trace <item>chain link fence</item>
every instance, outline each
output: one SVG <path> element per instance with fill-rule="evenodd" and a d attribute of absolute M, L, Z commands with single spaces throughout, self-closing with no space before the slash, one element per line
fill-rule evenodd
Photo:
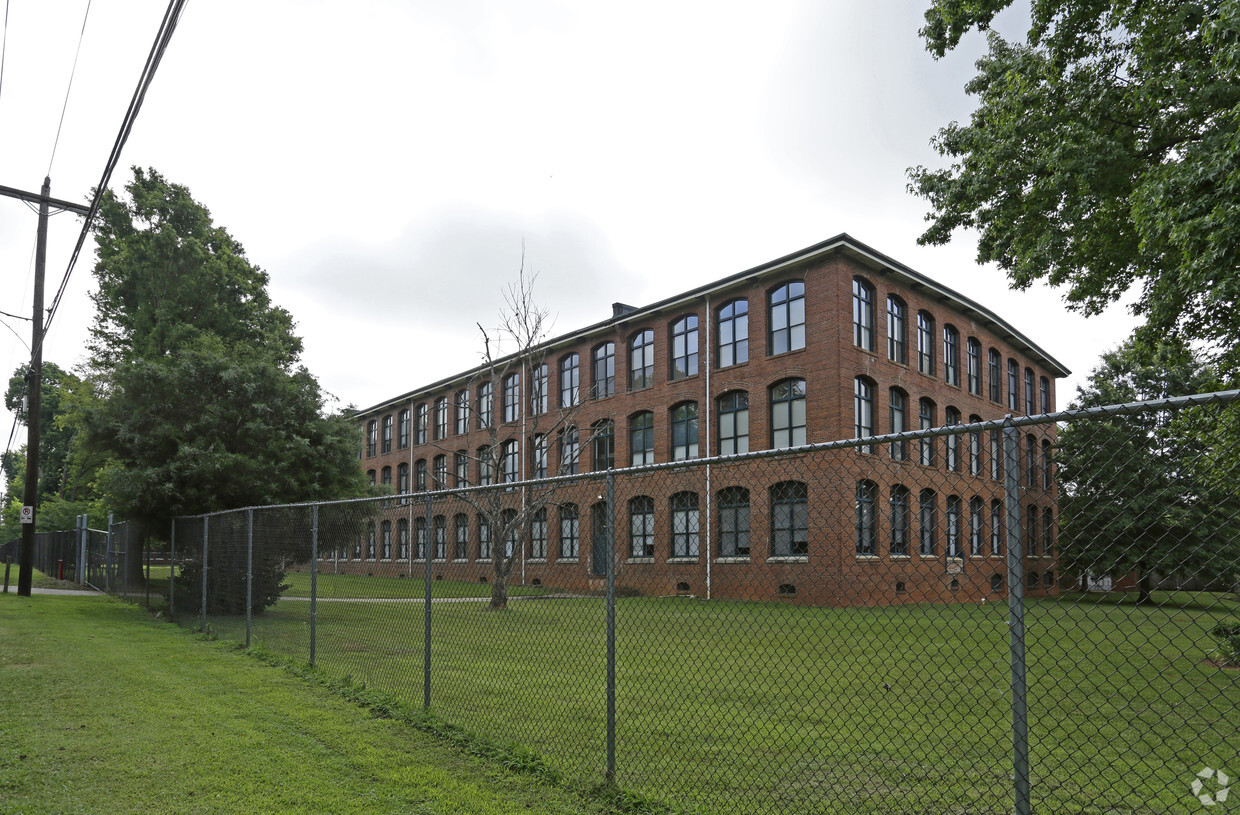
<path fill-rule="evenodd" d="M 527 746 L 574 780 L 616 784 L 691 811 L 727 813 L 1227 812 L 1230 779 L 1240 771 L 1240 394 L 1233 393 L 957 426 L 791 449 L 346 502 L 243 510 L 177 519 L 171 532 L 171 561 L 179 566 L 167 589 L 178 621 L 286 655 L 394 693 L 474 733 Z"/>

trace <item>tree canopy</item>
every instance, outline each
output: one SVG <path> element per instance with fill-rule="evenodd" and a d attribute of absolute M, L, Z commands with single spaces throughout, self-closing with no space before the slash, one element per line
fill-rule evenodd
<path fill-rule="evenodd" d="M 370 492 L 357 463 L 358 429 L 343 412 L 328 413 L 317 380 L 298 362 L 301 345 L 288 312 L 271 304 L 266 290 L 267 276 L 247 259 L 242 248 L 182 186 L 169 183 L 155 171 L 135 169 L 126 200 L 107 192 L 96 225 L 98 257 L 94 272 L 98 286 L 90 364 L 94 398 L 80 408 L 89 447 L 108 456 L 100 480 L 109 503 L 123 519 L 141 521 L 161 535 L 173 517 L 251 506 L 354 497 Z M 277 557 L 255 580 L 255 604 L 261 608 L 278 598 L 284 563 Z M 238 611 L 243 607 L 230 597 L 223 610 Z M 192 589 L 192 567 L 182 571 Z M 213 568 L 228 569 L 238 564 L 213 564 Z"/>
<path fill-rule="evenodd" d="M 978 230 L 978 262 L 996 262 L 1017 289 L 1041 280 L 1065 288 L 1069 307 L 1093 315 L 1135 286 L 1134 312 L 1146 318 L 1140 335 L 1150 340 L 1171 333 L 1206 344 L 1231 371 L 1240 365 L 1240 91 L 1240 5 L 1233 0 L 1173 3 L 1032 0 L 1032 23 L 1024 43 L 1008 41 L 989 28 L 1012 0 L 933 0 L 921 33 L 931 53 L 943 57 L 971 30 L 987 31 L 989 47 L 967 89 L 979 102 L 968 124 L 952 123 L 941 129 L 932 144 L 949 162 L 944 169 L 910 168 L 910 189 L 932 205 L 922 243 L 943 244 L 961 227 Z"/>
<path fill-rule="evenodd" d="M 1240 564 L 1240 540 L 1233 531 L 1240 514 L 1236 484 L 1240 476 L 1240 458 L 1235 447 L 1238 404 L 1194 407 L 1180 411 L 1148 410 L 1133 414 L 1075 419 L 1059 433 L 1057 457 L 1060 482 L 1060 562 L 1069 573 L 1137 577 L 1140 601 L 1148 600 L 1154 575 L 1227 587 L 1235 580 Z M 1105 355 L 1072 407 L 1093 408 L 1135 401 L 1155 400 L 1214 388 L 1214 369 L 1202 363 L 1186 344 L 1172 341 L 1153 346 L 1133 340 Z"/>

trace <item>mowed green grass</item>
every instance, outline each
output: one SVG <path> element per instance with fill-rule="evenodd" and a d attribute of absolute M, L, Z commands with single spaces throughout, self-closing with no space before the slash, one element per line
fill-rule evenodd
<path fill-rule="evenodd" d="M 143 611 L 110 598 L 0 595 L 0 813 L 400 813 L 422 815 L 605 812 L 604 804 L 532 776 L 519 775 L 463 753 L 408 725 L 376 716 L 319 685 L 151 618 Z"/>
<path fill-rule="evenodd" d="M 620 785 L 655 797 L 718 812 L 1008 812 L 1011 804 L 1010 653 L 1005 604 L 836 609 L 684 599 L 620 599 L 617 624 L 617 772 Z M 1035 810 L 1051 812 L 1195 812 L 1200 805 L 1188 794 L 1193 775 L 1203 767 L 1240 768 L 1240 672 L 1220 670 L 1206 661 L 1214 643 L 1206 632 L 1219 619 L 1240 613 L 1227 598 L 1163 597 L 1155 609 L 1075 597 L 1032 601 L 1028 612 L 1029 713 Z M 432 606 L 431 702 L 438 714 L 474 732 L 518 740 L 576 779 L 601 780 L 605 765 L 605 607 L 598 598 L 515 599 L 506 612 L 491 612 L 484 602 L 439 601 Z M 424 608 L 420 603 L 320 602 L 317 613 L 316 664 L 419 703 L 423 697 Z M 309 604 L 284 601 L 255 620 L 255 641 L 296 658 L 307 658 L 309 643 Z M 212 627 L 235 637 L 238 621 L 212 620 Z"/>
<path fill-rule="evenodd" d="M 348 598 L 399 599 L 420 598 L 424 596 L 425 583 L 423 573 L 418 573 L 408 578 L 320 572 L 317 576 L 317 597 L 322 598 Z M 490 597 L 491 588 L 489 584 L 458 581 L 432 580 L 432 597 Z M 285 581 L 290 587 L 283 595 L 287 597 L 310 597 L 311 576 L 308 571 L 287 573 Z M 510 586 L 510 596 L 525 596 L 547 594 L 546 588 L 525 586 Z M 419 569 L 424 567 L 415 563 L 412 568 Z"/>

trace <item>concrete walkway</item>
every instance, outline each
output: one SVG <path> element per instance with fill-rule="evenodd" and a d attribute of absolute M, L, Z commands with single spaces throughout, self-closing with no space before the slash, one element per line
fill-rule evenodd
<path fill-rule="evenodd" d="M 50 595 L 73 596 L 92 596 L 102 594 L 102 592 L 89 589 L 59 589 L 32 587 L 31 591 L 32 595 Z M 9 594 L 16 594 L 17 588 L 15 584 L 9 586 Z"/>

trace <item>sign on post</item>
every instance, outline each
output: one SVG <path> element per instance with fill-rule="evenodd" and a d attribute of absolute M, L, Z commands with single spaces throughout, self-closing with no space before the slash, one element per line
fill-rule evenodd
<path fill-rule="evenodd" d="M 20 524 L 30 524 L 34 523 L 34 506 L 22 506 L 20 510 Z"/>

